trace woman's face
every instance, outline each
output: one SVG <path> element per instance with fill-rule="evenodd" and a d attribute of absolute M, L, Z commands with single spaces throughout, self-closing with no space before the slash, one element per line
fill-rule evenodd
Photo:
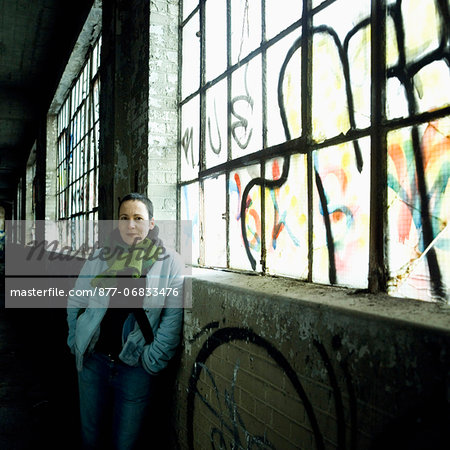
<path fill-rule="evenodd" d="M 149 217 L 149 213 L 145 204 L 138 200 L 129 200 L 122 203 L 119 212 L 119 230 L 122 240 L 129 245 L 136 244 L 142 241 L 147 235 L 149 231 L 154 228 L 154 219 Z"/>

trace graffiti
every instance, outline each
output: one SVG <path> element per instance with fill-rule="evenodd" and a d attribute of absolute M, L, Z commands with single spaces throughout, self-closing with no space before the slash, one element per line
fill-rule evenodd
<path fill-rule="evenodd" d="M 288 233 L 292 241 L 295 246 L 299 246 L 300 244 L 299 240 L 294 234 L 291 230 L 288 224 L 287 219 L 287 209 L 281 212 L 279 207 L 280 193 L 279 188 L 270 190 L 270 196 L 274 209 L 274 219 L 273 223 L 271 237 L 272 235 L 272 248 L 276 249 L 277 244 L 277 240 L 281 232 L 285 229 Z M 274 180 L 279 178 L 280 174 L 279 165 L 276 159 L 272 164 L 272 177 Z"/>
<path fill-rule="evenodd" d="M 377 157 L 370 141 L 380 131 L 385 136 L 408 123 L 410 136 L 397 148 L 387 146 L 388 159 L 395 158 L 394 167 L 406 164 L 408 179 L 395 179 L 395 173 L 387 172 L 387 192 L 394 191 L 405 205 L 379 212 L 387 217 L 387 226 L 398 226 L 398 235 L 389 234 L 388 245 L 405 243 L 417 247 L 417 253 L 403 257 L 404 277 L 410 277 L 411 262 L 422 256 L 426 273 L 425 282 L 432 288 L 434 298 L 445 298 L 445 284 L 448 278 L 443 268 L 450 254 L 446 238 L 436 239 L 449 221 L 445 211 L 448 195 L 449 173 L 447 156 L 449 148 L 448 132 L 436 129 L 435 121 L 449 110 L 447 95 L 449 56 L 449 7 L 445 0 L 410 1 L 390 0 L 382 17 L 386 31 L 386 79 L 379 94 L 372 92 L 369 80 L 371 76 L 371 55 L 372 35 L 369 2 L 365 2 L 348 22 L 332 18 L 337 2 L 326 2 L 314 9 L 312 24 L 308 31 L 311 52 L 306 63 L 301 58 L 303 37 L 300 18 L 273 41 L 253 42 L 253 14 L 250 3 L 240 2 L 243 32 L 236 34 L 231 57 L 238 56 L 239 63 L 230 67 L 199 94 L 201 124 L 192 119 L 181 135 L 182 162 L 186 175 L 181 183 L 190 182 L 194 179 L 194 140 L 203 146 L 196 160 L 207 161 L 208 176 L 213 174 L 215 161 L 227 172 L 245 170 L 246 165 L 260 163 L 261 172 L 244 180 L 240 174 L 232 175 L 228 188 L 238 189 L 235 221 L 230 228 L 234 234 L 228 241 L 228 254 L 236 254 L 230 243 L 243 241 L 245 253 L 241 269 L 248 264 L 253 269 L 283 275 L 281 252 L 302 260 L 289 276 L 301 274 L 320 282 L 367 288 L 368 275 L 361 270 L 354 285 L 350 275 L 355 260 L 369 264 L 371 246 L 369 240 L 371 158 Z M 330 149 L 336 153 L 344 150 L 349 164 L 341 167 L 347 176 L 342 178 L 338 169 L 332 173 L 323 160 L 323 154 Z M 308 181 L 302 186 L 294 172 L 293 149 L 286 154 L 282 143 L 299 138 L 295 157 L 306 154 L 302 177 Z M 302 226 L 291 226 L 299 209 L 287 207 L 288 188 L 293 185 L 304 210 Z M 427 142 L 434 129 L 448 137 L 441 148 L 432 149 Z M 393 257 L 387 253 L 384 267 L 373 268 L 395 279 Z M 371 104 L 379 98 L 383 117 L 371 118 Z M 267 158 L 262 150 L 260 162 L 247 157 L 251 149 L 258 153 L 262 148 L 271 145 Z M 266 166 L 276 157 L 280 176 L 271 176 Z M 419 20 L 423 11 L 436 21 L 427 27 Z M 345 178 L 354 180 L 349 190 L 337 183 Z M 419 245 L 406 242 L 414 234 L 418 235 Z M 425 135 L 421 135 L 423 126 L 424 120 L 430 120 Z M 239 47 L 244 44 L 244 33 L 250 47 Z M 302 80 L 302 71 L 309 75 Z"/>
<path fill-rule="evenodd" d="M 251 228 L 249 221 L 246 221 L 246 231 L 247 241 L 250 248 L 255 251 L 259 251 L 261 244 L 261 221 L 260 216 L 255 207 L 253 199 L 251 195 L 247 195 L 246 208 L 247 214 L 253 218 L 255 229 Z M 242 185 L 239 173 L 234 173 L 234 182 L 230 182 L 230 193 L 235 192 L 238 194 L 238 204 L 242 203 L 241 202 L 242 196 Z M 237 221 L 241 220 L 240 219 L 240 210 L 237 210 L 235 216 Z M 249 241 L 248 236 L 252 236 Z"/>
<path fill-rule="evenodd" d="M 239 361 L 237 361 L 234 368 L 230 393 L 225 389 L 224 395 L 226 410 L 223 410 L 218 387 L 212 372 L 208 368 L 205 364 L 198 364 L 206 373 L 211 382 L 217 402 L 219 406 L 219 411 L 216 410 L 207 399 L 197 391 L 197 395 L 210 412 L 219 420 L 220 427 L 212 427 L 210 433 L 211 440 L 213 449 L 218 448 L 222 449 L 227 448 L 226 441 L 226 436 L 223 430 L 227 430 L 229 434 L 233 436 L 233 442 L 229 447 L 243 449 L 274 449 L 274 447 L 266 437 L 254 435 L 248 431 L 238 409 L 235 397 L 235 390 L 239 365 Z M 218 446 L 216 448 L 216 439 L 218 439 Z M 241 432 L 244 436 L 241 440 Z"/>
<path fill-rule="evenodd" d="M 254 179 L 248 183 L 243 192 L 241 200 L 241 230 L 245 248 L 250 263 L 253 270 L 256 270 L 256 261 L 251 252 L 246 230 L 246 221 L 247 201 L 250 190 L 255 186 L 259 186 L 262 188 L 274 189 L 282 186 L 286 181 L 289 173 L 290 157 L 285 157 L 283 163 L 283 168 L 280 177 L 276 180 L 268 180 L 262 177 L 259 177 Z"/>
<path fill-rule="evenodd" d="M 187 162 L 191 161 L 190 164 L 191 165 L 193 169 L 195 165 L 194 160 L 193 136 L 193 127 L 191 127 L 186 129 L 181 142 L 181 145 L 183 149 L 185 158 Z"/>
<path fill-rule="evenodd" d="M 291 242 L 296 247 L 300 247 L 300 241 L 291 228 L 289 221 L 293 219 L 292 214 L 289 218 L 287 206 L 280 206 L 281 200 L 281 196 L 280 189 L 276 188 L 270 190 L 266 199 L 270 199 L 273 210 L 273 220 L 271 236 L 271 248 L 276 251 L 278 238 L 283 231 L 287 232 Z M 245 207 L 247 216 L 251 217 L 254 227 L 250 227 L 250 221 L 246 220 L 246 230 L 249 247 L 256 252 L 260 251 L 262 238 L 260 213 L 258 212 L 259 192 L 256 195 L 248 194 Z M 237 193 L 236 211 L 233 217 L 238 223 L 241 217 L 242 181 L 239 172 L 236 172 L 230 180 L 229 189 L 230 194 Z M 275 181 L 280 178 L 280 168 L 277 160 L 273 160 L 271 164 L 272 177 Z M 296 196 L 291 193 L 291 204 L 297 202 Z M 266 215 L 266 221 L 268 220 Z"/>
<path fill-rule="evenodd" d="M 237 103 L 242 102 L 250 107 L 250 113 L 253 113 L 254 101 L 250 95 L 247 84 L 247 76 L 248 64 L 245 67 L 245 75 L 244 79 L 245 89 L 245 95 L 241 95 L 234 97 L 231 101 L 231 114 L 239 120 L 235 122 L 231 125 L 231 132 L 233 137 L 235 141 L 241 149 L 245 150 L 247 147 L 251 139 L 253 131 L 251 127 L 248 131 L 249 124 L 247 119 L 241 115 L 237 113 L 236 108 Z M 239 128 L 243 129 L 243 137 L 240 137 L 237 131 Z"/>
<path fill-rule="evenodd" d="M 441 272 L 434 247 L 430 247 L 436 235 L 432 225 L 432 216 L 430 212 L 430 198 L 433 194 L 433 187 L 430 193 L 427 189 L 425 173 L 426 165 L 426 147 L 421 145 L 418 126 L 411 126 L 411 134 L 412 154 L 415 165 L 414 185 L 412 189 L 416 192 L 418 201 L 415 207 L 409 203 L 404 202 L 411 209 L 416 228 L 421 231 L 422 245 L 422 250 L 427 249 L 426 256 L 433 295 L 438 299 L 445 300 L 446 296 L 445 289 L 443 284 Z M 419 112 L 415 94 L 414 76 L 422 69 L 433 62 L 446 59 L 448 65 L 448 23 L 449 11 L 445 1 L 439 1 L 435 2 L 440 14 L 442 30 L 438 47 L 426 54 L 420 59 L 407 63 L 405 39 L 405 32 L 401 8 L 401 1 L 396 2 L 388 8 L 388 13 L 393 21 L 398 44 L 398 63 L 388 68 L 387 73 L 388 78 L 397 78 L 404 88 L 408 107 L 408 114 L 413 115 Z M 441 179 L 441 185 L 437 188 L 445 191 L 448 181 L 448 171 L 445 180 Z M 390 152 L 395 157 L 398 152 L 391 147 Z M 405 235 L 400 232 L 399 239 L 404 239 Z M 404 191 L 402 197 L 407 200 L 406 191 Z M 396 157 L 395 162 L 398 168 L 399 161 Z M 392 178 L 390 182 L 392 187 Z"/>
<path fill-rule="evenodd" d="M 219 127 L 217 114 L 216 103 L 215 98 L 214 101 L 214 114 L 215 124 L 217 132 L 217 136 L 218 142 L 216 146 L 214 145 L 213 140 L 211 126 L 211 119 L 209 116 L 207 120 L 208 126 L 208 131 L 209 143 L 212 150 L 216 155 L 220 154 L 222 147 L 222 142 L 221 135 Z"/>
<path fill-rule="evenodd" d="M 232 99 L 231 104 L 231 114 L 239 120 L 233 123 L 231 127 L 231 132 L 233 137 L 235 141 L 241 149 L 245 150 L 247 147 L 252 136 L 252 131 L 251 127 L 247 132 L 248 124 L 248 120 L 244 117 L 236 112 L 235 106 L 239 102 L 244 102 L 249 105 L 251 110 L 253 110 L 254 103 L 252 98 L 247 95 L 242 95 L 236 97 Z M 244 132 L 243 135 L 247 137 L 243 142 L 236 130 L 240 128 L 243 128 Z"/>
<path fill-rule="evenodd" d="M 421 250 L 428 249 L 426 254 L 431 284 L 435 297 L 444 299 L 446 295 L 442 280 L 441 270 L 437 259 L 433 241 L 442 227 L 436 225 L 436 214 L 442 213 L 439 209 L 449 178 L 448 168 L 442 167 L 442 171 L 435 184 L 427 189 L 426 176 L 426 162 L 429 158 L 419 136 L 418 125 L 411 127 L 412 158 L 415 164 L 415 173 L 410 179 L 410 187 L 397 186 L 399 194 L 405 201 L 405 207 L 411 210 L 412 219 L 422 239 Z M 437 0 L 435 4 L 440 18 L 441 31 L 439 45 L 434 49 L 409 62 L 406 57 L 405 32 L 400 0 L 387 7 L 388 16 L 393 20 L 396 37 L 398 60 L 395 64 L 387 68 L 387 78 L 398 78 L 404 89 L 409 115 L 415 116 L 419 111 L 414 93 L 417 88 L 414 82 L 415 75 L 422 69 L 437 61 L 445 61 L 449 66 L 448 31 L 448 7 L 445 1 Z M 348 53 L 351 40 L 358 32 L 370 26 L 370 18 L 365 18 L 357 23 L 346 35 L 342 41 L 331 27 L 323 25 L 311 29 L 312 36 L 326 36 L 336 49 L 340 61 L 347 103 L 349 132 L 357 129 L 350 71 L 350 63 Z M 331 285 L 337 283 L 337 268 L 336 242 L 332 227 L 333 215 L 340 214 L 347 215 L 348 224 L 352 224 L 351 205 L 342 204 L 339 211 L 330 209 L 326 187 L 323 182 L 323 174 L 319 169 L 317 162 L 313 162 L 313 179 L 317 190 L 326 238 L 328 257 L 328 280 Z M 272 199 L 276 199 L 276 191 L 287 181 L 289 173 L 290 156 L 284 156 L 280 178 L 272 180 L 262 177 L 253 178 L 244 188 L 240 200 L 240 209 L 241 231 L 248 259 L 252 268 L 256 269 L 256 260 L 251 252 L 252 242 L 247 236 L 246 220 L 253 213 L 249 207 L 251 203 L 250 192 L 254 185 L 269 189 Z M 286 140 L 292 139 L 291 130 L 294 126 L 290 121 L 285 106 L 283 85 L 289 63 L 301 47 L 302 36 L 300 36 L 289 49 L 281 68 L 278 83 L 278 105 Z M 354 162 L 356 169 L 360 174 L 365 166 L 359 142 L 355 138 L 352 142 L 355 157 Z M 272 234 L 272 245 L 276 245 L 276 238 L 283 229 L 283 222 L 274 223 Z M 434 197 L 434 212 L 430 208 L 430 203 Z M 389 187 L 393 187 L 393 181 L 390 176 Z M 405 239 L 405 235 L 400 233 L 399 240 Z M 399 150 L 389 149 L 390 155 Z M 415 200 L 410 202 L 412 195 Z"/>
<path fill-rule="evenodd" d="M 188 445 L 190 449 L 194 449 L 194 429 L 195 401 L 197 397 L 203 406 L 215 419 L 215 424 L 210 424 L 210 437 L 212 448 L 251 449 L 274 449 L 275 447 L 266 432 L 262 435 L 255 435 L 248 430 L 240 413 L 238 403 L 235 397 L 235 392 L 239 385 L 238 375 L 241 364 L 238 358 L 235 362 L 229 389 L 225 388 L 222 395 L 213 372 L 209 367 L 208 360 L 220 346 L 239 341 L 253 344 L 265 350 L 290 382 L 303 405 L 314 437 L 316 448 L 320 450 L 325 448 L 324 439 L 317 420 L 313 405 L 299 378 L 293 368 L 283 354 L 268 341 L 247 328 L 228 328 L 216 329 L 219 322 L 213 322 L 201 330 L 191 341 L 215 329 L 202 346 L 197 355 L 189 381 L 187 404 L 188 418 L 187 416 Z M 324 345 L 317 340 L 313 340 L 313 344 L 327 371 L 330 386 L 333 393 L 337 426 L 337 448 L 342 450 L 346 449 L 346 429 L 343 398 L 338 382 L 337 376 Z M 351 434 L 348 442 L 352 450 L 356 448 L 356 425 L 357 421 L 356 404 L 356 398 L 351 377 L 348 370 L 347 361 L 343 360 L 340 364 L 345 380 L 349 401 Z M 209 381 L 213 394 L 212 399 L 201 393 L 198 386 L 202 373 Z M 332 341 L 333 350 L 340 350 L 341 342 L 339 336 L 335 336 Z"/>

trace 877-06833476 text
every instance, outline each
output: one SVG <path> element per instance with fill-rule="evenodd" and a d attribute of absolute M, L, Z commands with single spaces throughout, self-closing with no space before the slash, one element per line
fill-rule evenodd
<path fill-rule="evenodd" d="M 119 291 L 116 287 L 102 288 L 96 287 L 92 289 L 70 289 L 68 292 L 67 290 L 52 287 L 45 289 L 39 289 L 35 288 L 25 289 L 10 289 L 10 297 L 43 297 L 48 296 L 53 297 L 78 296 L 107 296 L 122 295 L 126 297 L 135 297 L 166 296 L 171 295 L 178 296 L 178 289 L 176 288 L 125 288 Z"/>

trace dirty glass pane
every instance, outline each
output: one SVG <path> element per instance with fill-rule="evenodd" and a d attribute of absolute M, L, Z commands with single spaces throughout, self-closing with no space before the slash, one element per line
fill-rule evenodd
<path fill-rule="evenodd" d="M 432 52 L 438 48 L 441 36 L 441 24 L 438 12 L 436 6 L 437 0 L 402 0 L 401 7 L 402 24 L 405 38 L 405 49 L 406 63 L 416 62 Z"/>
<path fill-rule="evenodd" d="M 204 180 L 204 220 L 205 218 L 204 228 L 205 266 L 226 267 L 226 221 L 225 216 L 226 212 L 225 177 L 223 175 L 216 178 Z"/>
<path fill-rule="evenodd" d="M 181 180 L 183 181 L 193 179 L 198 176 L 199 164 L 199 133 L 200 129 L 199 120 L 199 96 L 197 96 L 181 107 L 181 139 L 180 143 L 181 147 Z"/>
<path fill-rule="evenodd" d="M 187 18 L 187 17 L 199 3 L 199 0 L 182 0 L 183 8 L 183 20 Z"/>
<path fill-rule="evenodd" d="M 74 180 L 78 179 L 79 175 L 79 146 L 78 146 L 74 148 L 73 154 L 73 158 L 74 166 L 73 164 L 74 172 Z"/>
<path fill-rule="evenodd" d="M 90 136 L 90 140 L 89 159 L 89 169 L 93 169 L 95 164 L 95 151 L 96 147 L 95 142 L 95 132 L 93 131 L 91 131 Z"/>
<path fill-rule="evenodd" d="M 77 116 L 74 116 L 70 125 L 71 130 L 70 143 L 70 149 L 73 149 L 74 145 L 75 147 L 77 143 L 77 125 L 78 127 L 77 120 Z"/>
<path fill-rule="evenodd" d="M 280 0 L 265 0 L 265 7 L 266 35 L 266 40 L 269 40 L 291 25 L 295 22 L 301 19 L 303 4 L 302 0 L 283 0 L 282 6 L 282 10 L 289 13 L 280 13 Z"/>
<path fill-rule="evenodd" d="M 206 81 L 211 81 L 227 69 L 227 40 L 226 1 L 207 1 L 205 5 L 205 48 L 206 46 L 205 65 Z"/>
<path fill-rule="evenodd" d="M 82 142 L 81 146 L 82 154 L 82 172 L 85 173 L 87 172 L 88 168 L 88 160 L 87 156 L 88 152 L 88 148 L 89 142 L 88 137 L 85 137 Z"/>
<path fill-rule="evenodd" d="M 437 293 L 432 287 L 436 281 L 442 284 L 449 295 L 450 279 L 450 234 L 448 230 L 450 215 L 450 117 L 421 125 L 418 129 L 408 128 L 388 132 L 388 266 L 390 270 L 389 293 L 396 296 L 409 297 L 432 301 L 437 298 Z M 423 206 L 421 198 L 427 198 L 429 215 L 422 217 Z M 424 236 L 424 226 L 432 229 L 431 241 Z M 413 133 L 417 132 L 420 148 L 414 148 Z M 425 179 L 425 187 L 418 181 L 421 174 Z M 416 165 L 418 160 L 422 160 L 422 167 Z"/>
<path fill-rule="evenodd" d="M 433 0 L 406 0 L 401 2 L 399 20 L 394 20 L 397 2 L 391 1 L 387 9 L 386 28 L 386 61 L 388 78 L 386 91 L 387 95 L 386 105 L 388 118 L 405 117 L 411 112 L 416 113 L 430 111 L 450 104 L 450 70 L 446 61 L 444 53 L 438 50 L 447 38 L 445 34 L 447 28 L 444 24 L 446 19 L 437 1 Z M 404 36 L 404 44 L 397 41 L 397 36 Z M 404 58 L 400 58 L 400 54 L 404 54 Z"/>
<path fill-rule="evenodd" d="M 227 160 L 227 85 L 225 79 L 206 91 L 206 123 L 205 121 L 206 131 L 205 142 L 206 148 L 206 164 L 207 168 L 223 163 Z"/>
<path fill-rule="evenodd" d="M 431 111 L 441 107 L 450 105 L 450 70 L 448 65 L 443 59 L 429 64 L 418 72 L 414 77 L 415 95 L 419 113 L 420 112 Z"/>
<path fill-rule="evenodd" d="M 94 176 L 95 174 L 93 170 L 92 170 L 88 173 L 89 195 L 88 210 L 92 210 L 95 204 L 95 180 Z"/>
<path fill-rule="evenodd" d="M 99 59 L 98 44 L 97 44 L 94 48 L 92 55 L 92 67 L 93 69 L 92 74 L 92 78 L 94 77 L 97 72 L 98 68 Z"/>
<path fill-rule="evenodd" d="M 86 102 L 83 102 L 83 103 L 80 110 L 80 138 L 81 140 L 84 138 L 86 131 L 86 124 L 85 120 L 86 120 L 85 110 Z"/>
<path fill-rule="evenodd" d="M 279 180 L 279 185 L 270 189 L 266 188 L 265 195 L 265 224 L 266 254 L 266 265 L 268 273 L 290 276 L 305 279 L 308 274 L 308 225 L 306 155 L 293 155 L 285 158 L 276 158 L 266 162 L 266 180 Z M 289 169 L 286 174 L 287 178 L 283 181 L 282 175 L 285 164 L 289 164 Z"/>
<path fill-rule="evenodd" d="M 199 20 L 199 14 L 197 13 L 190 20 L 183 29 L 183 46 L 182 53 L 183 57 L 182 72 L 182 98 L 184 98 L 198 89 L 200 84 L 200 38 L 196 34 L 200 31 Z"/>
<path fill-rule="evenodd" d="M 231 0 L 231 47 L 232 65 L 241 60 L 252 51 L 259 47 L 261 40 L 261 1 L 237 0 Z"/>
<path fill-rule="evenodd" d="M 235 71 L 232 75 L 232 92 L 230 108 L 231 110 L 231 133 L 232 155 L 233 159 L 262 149 L 262 96 L 261 75 L 261 57 L 256 57 L 247 64 Z"/>
<path fill-rule="evenodd" d="M 192 241 L 187 243 L 181 242 L 181 255 L 188 254 L 189 253 L 183 251 L 184 248 L 190 249 L 189 250 L 193 260 L 189 262 L 193 264 L 198 264 L 199 252 L 199 194 L 198 183 L 194 183 L 182 186 L 181 191 L 181 220 L 191 221 L 192 227 L 192 233 L 191 235 Z"/>
<path fill-rule="evenodd" d="M 369 253 L 370 174 L 370 138 L 365 138 L 358 141 L 350 142 L 313 152 L 314 168 L 313 219 L 313 281 L 321 283 L 334 284 L 358 288 L 367 288 Z M 355 147 L 356 145 L 362 155 L 363 165 L 359 171 Z"/>
<path fill-rule="evenodd" d="M 97 122 L 99 119 L 99 82 L 98 80 L 94 83 L 93 88 L 93 106 L 94 122 Z"/>
<path fill-rule="evenodd" d="M 261 188 L 257 185 L 253 186 L 248 193 L 245 205 L 245 217 L 246 243 L 244 240 L 242 232 L 242 214 L 241 216 L 242 197 L 245 189 L 253 179 L 260 177 L 260 165 L 252 165 L 230 173 L 229 184 L 229 234 L 230 256 L 230 267 L 238 269 L 253 270 L 261 271 L 261 267 L 260 263 L 261 257 Z M 247 252 L 252 256 L 249 258 Z"/>
<path fill-rule="evenodd" d="M 368 126 L 370 122 L 370 29 L 365 23 L 370 17 L 370 0 L 363 0 L 356 2 L 352 2 L 352 8 L 345 8 L 345 15 L 342 9 L 347 2 L 337 1 L 314 16 L 313 21 L 316 30 L 313 39 L 313 75 L 312 106 L 313 136 L 316 141 L 321 141 L 346 132 L 351 128 L 359 128 Z"/>
<path fill-rule="evenodd" d="M 300 37 L 301 30 L 299 28 L 272 46 L 267 51 L 267 136 L 268 146 L 272 146 L 300 136 L 301 132 L 301 62 Z M 281 99 L 279 102 L 279 82 L 280 84 L 280 95 Z"/>

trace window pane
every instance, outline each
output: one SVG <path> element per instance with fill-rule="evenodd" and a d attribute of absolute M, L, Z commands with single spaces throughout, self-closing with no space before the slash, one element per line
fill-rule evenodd
<path fill-rule="evenodd" d="M 258 150 L 262 149 L 262 101 L 261 70 L 261 58 L 257 57 L 247 64 L 234 72 L 232 76 L 232 84 L 231 113 L 232 157 L 233 159 Z"/>
<path fill-rule="evenodd" d="M 89 170 L 93 169 L 95 164 L 95 134 L 93 130 L 92 129 L 90 133 L 90 137 L 89 162 Z"/>
<path fill-rule="evenodd" d="M 183 20 L 187 18 L 187 17 L 193 10 L 198 4 L 200 2 L 197 0 L 183 0 Z"/>
<path fill-rule="evenodd" d="M 183 29 L 183 49 L 182 80 L 182 97 L 184 98 L 198 89 L 200 84 L 200 38 L 196 35 L 200 31 L 199 22 L 199 14 L 197 13 L 186 25 Z"/>
<path fill-rule="evenodd" d="M 205 16 L 205 32 L 206 60 L 205 64 L 206 80 L 210 81 L 226 70 L 227 66 L 227 32 L 226 28 L 227 24 L 226 18 L 227 14 L 225 1 L 206 1 Z"/>
<path fill-rule="evenodd" d="M 89 181 L 89 198 L 88 209 L 91 210 L 93 209 L 95 202 L 94 204 L 95 194 L 94 174 L 94 172 L 92 169 L 89 173 L 88 177 Z"/>
<path fill-rule="evenodd" d="M 321 141 L 346 132 L 351 128 L 369 125 L 370 106 L 370 31 L 363 21 L 370 19 L 370 0 L 362 0 L 352 3 L 352 8 L 343 8 L 345 2 L 337 1 L 313 17 L 315 30 L 313 41 L 313 87 L 312 98 L 313 136 L 316 141 Z M 350 39 L 348 50 L 344 47 L 347 39 Z M 355 116 L 360 119 L 357 125 Z"/>
<path fill-rule="evenodd" d="M 370 167 L 370 139 L 357 140 L 364 162 L 362 170 L 358 171 L 355 153 L 355 141 L 317 151 L 313 153 L 315 185 L 313 201 L 313 281 L 323 283 L 333 283 L 333 276 L 336 284 L 360 288 L 367 288 L 369 245 Z M 327 234 L 332 241 L 327 241 Z"/>
<path fill-rule="evenodd" d="M 283 0 L 282 11 L 280 11 L 280 0 L 265 0 L 266 16 L 265 14 L 266 22 L 266 39 L 268 40 L 275 36 L 285 29 L 293 23 L 301 18 L 302 14 L 303 3 L 302 0 Z"/>
<path fill-rule="evenodd" d="M 91 101 L 93 104 L 93 118 L 96 123 L 99 119 L 99 82 L 98 80 L 94 83 L 93 88 L 93 101 Z"/>
<path fill-rule="evenodd" d="M 191 242 L 181 242 L 181 255 L 190 254 L 183 249 L 188 249 L 192 257 L 191 263 L 198 264 L 199 252 L 199 194 L 198 183 L 192 183 L 194 184 L 184 185 L 181 189 L 181 220 L 191 221 L 192 226 L 191 237 Z"/>
<path fill-rule="evenodd" d="M 416 62 L 437 49 L 439 46 L 441 35 L 441 23 L 437 14 L 435 0 L 402 0 L 401 7 L 402 22 L 404 30 L 406 58 L 406 63 Z"/>
<path fill-rule="evenodd" d="M 394 4 L 391 0 L 387 13 L 386 63 L 388 71 L 387 90 L 387 114 L 389 118 L 406 117 L 411 113 L 416 113 L 430 111 L 450 104 L 450 71 L 444 53 L 437 50 L 447 38 L 445 34 L 447 27 L 443 25 L 444 15 L 439 17 L 438 1 L 430 0 L 406 0 L 401 2 L 401 15 L 398 20 L 394 20 Z M 404 42 L 398 42 L 397 36 L 404 36 Z M 403 59 L 399 58 L 400 54 L 404 55 Z"/>
<path fill-rule="evenodd" d="M 261 1 L 237 0 L 231 0 L 231 29 L 232 65 L 241 60 L 260 45 L 262 39 L 261 34 Z"/>
<path fill-rule="evenodd" d="M 299 137 L 301 133 L 301 71 L 300 30 L 296 30 L 267 50 L 267 135 L 268 145 L 271 146 L 284 142 L 288 139 Z M 281 79 L 281 103 L 279 103 L 279 83 Z M 284 122 L 286 127 L 282 126 Z"/>
<path fill-rule="evenodd" d="M 225 215 L 226 211 L 225 194 L 225 177 L 222 175 L 215 179 L 208 179 L 204 181 L 204 216 L 205 220 L 204 227 L 205 259 L 206 266 L 226 267 L 226 224 Z"/>
<path fill-rule="evenodd" d="M 197 96 L 181 107 L 181 115 L 181 180 L 190 180 L 195 178 L 198 176 L 199 164 L 199 133 L 200 129 L 199 120 L 200 116 L 199 109 L 199 96 Z"/>
<path fill-rule="evenodd" d="M 306 155 L 294 155 L 288 158 L 289 168 L 286 180 L 278 187 L 266 189 L 265 196 L 266 206 L 265 210 L 266 242 L 266 265 L 269 273 L 291 276 L 305 279 L 308 274 L 308 232 L 307 189 Z M 281 180 L 284 165 L 287 161 L 283 158 L 277 158 L 266 162 L 266 180 Z"/>
<path fill-rule="evenodd" d="M 245 201 L 245 225 L 247 244 L 244 242 L 242 231 L 242 197 L 247 186 L 253 179 L 260 177 L 260 165 L 252 165 L 230 173 L 229 186 L 229 234 L 230 256 L 230 267 L 238 269 L 252 270 L 252 261 L 254 265 L 254 270 L 260 271 L 261 267 L 260 263 L 261 257 L 261 188 L 256 185 L 251 188 Z M 251 260 L 247 254 L 247 251 L 250 252 Z"/>
<path fill-rule="evenodd" d="M 418 130 L 421 148 L 414 148 L 412 134 L 416 131 L 410 127 L 388 133 L 388 231 L 389 235 L 388 260 L 390 275 L 389 291 L 392 295 L 417 298 L 425 300 L 433 300 L 434 296 L 431 285 L 431 279 L 440 279 L 447 288 L 448 296 L 450 283 L 450 236 L 448 230 L 450 214 L 450 130 L 450 117 L 422 125 Z M 428 200 L 428 217 L 422 217 L 421 193 L 418 181 L 419 170 L 424 174 L 426 192 L 422 192 Z M 432 231 L 432 242 L 426 242 L 424 235 L 424 225 L 428 225 Z M 423 163 L 423 168 L 417 168 L 415 152 L 419 152 Z M 431 274 L 429 264 L 432 268 Z"/>
<path fill-rule="evenodd" d="M 445 61 L 441 60 L 431 63 L 422 69 L 414 76 L 415 95 L 419 113 L 420 112 L 431 111 L 437 108 L 450 105 L 450 74 L 449 67 Z"/>
<path fill-rule="evenodd" d="M 227 161 L 227 85 L 225 79 L 206 91 L 206 165 L 208 168 Z"/>

